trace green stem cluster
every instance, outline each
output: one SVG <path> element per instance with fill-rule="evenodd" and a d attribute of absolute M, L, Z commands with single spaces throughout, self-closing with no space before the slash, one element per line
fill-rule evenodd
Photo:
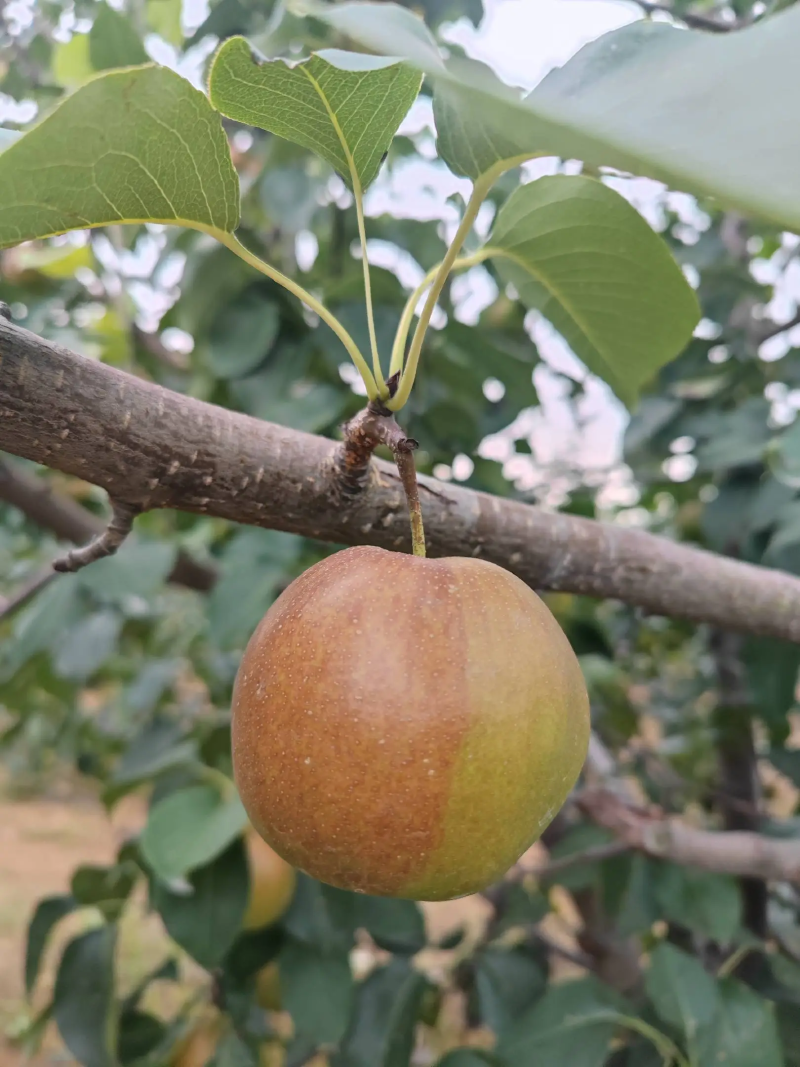
<path fill-rule="evenodd" d="M 463 217 L 441 263 L 428 272 L 406 302 L 393 344 L 389 372 L 389 378 L 397 376 L 397 385 L 392 394 L 382 372 L 375 328 L 361 184 L 348 146 L 341 135 L 341 142 L 347 156 L 356 210 L 363 265 L 366 309 L 371 351 L 372 369 L 351 335 L 334 314 L 302 286 L 251 252 L 233 234 L 217 234 L 218 239 L 247 263 L 289 291 L 320 317 L 334 332 L 341 341 L 361 376 L 369 399 L 381 401 L 390 411 L 397 412 L 407 403 L 416 375 L 424 341 L 432 315 L 448 276 L 455 270 L 462 270 L 478 264 L 494 253 L 489 247 L 459 259 L 459 253 L 473 225 L 481 205 L 497 177 L 520 160 L 506 161 L 492 168 L 476 180 Z M 427 290 L 427 295 L 406 357 L 406 347 L 416 307 Z M 339 132 L 335 116 L 331 113 L 331 119 Z"/>

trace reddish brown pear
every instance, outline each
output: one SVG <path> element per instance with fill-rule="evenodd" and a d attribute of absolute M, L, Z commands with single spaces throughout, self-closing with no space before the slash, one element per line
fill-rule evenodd
<path fill-rule="evenodd" d="M 375 894 L 428 900 L 447 899 L 477 891 L 498 879 L 543 832 L 575 783 L 586 754 L 589 729 L 588 698 L 579 666 L 567 639 L 543 602 L 521 580 L 491 563 L 469 558 L 426 559 L 367 546 L 343 550 L 309 569 L 286 590 L 268 611 L 246 649 L 236 681 L 233 703 L 233 754 L 236 783 L 253 826 L 289 864 L 335 886 Z"/>

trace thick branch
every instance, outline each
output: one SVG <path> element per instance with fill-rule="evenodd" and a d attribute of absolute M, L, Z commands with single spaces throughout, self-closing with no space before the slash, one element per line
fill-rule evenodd
<path fill-rule="evenodd" d="M 800 883 L 800 840 L 772 839 L 752 832 L 720 832 L 694 828 L 679 820 L 662 814 L 633 807 L 617 794 L 605 789 L 584 790 L 576 802 L 593 822 L 611 831 L 623 844 L 652 856 L 670 860 L 680 865 L 694 866 L 718 873 L 763 880 L 778 880 Z"/>
<path fill-rule="evenodd" d="M 344 500 L 333 469 L 341 449 L 330 441 L 216 407 L 151 384 L 47 342 L 0 318 L 0 448 L 97 484 L 114 499 L 143 509 L 173 508 L 301 534 L 334 543 L 378 545 L 407 551 L 410 543 L 405 497 L 395 468 L 379 462 L 369 467 L 363 490 Z M 502 565 L 534 587 L 622 600 L 651 612 L 800 642 L 800 579 L 686 547 L 643 532 L 561 514 L 420 477 L 429 556 L 474 555 Z"/>
<path fill-rule="evenodd" d="M 46 481 L 20 467 L 0 460 L 0 499 L 17 508 L 31 521 L 53 533 L 58 539 L 80 544 L 91 541 L 101 535 L 105 528 L 103 522 L 67 496 L 57 494 Z M 213 568 L 197 562 L 181 551 L 170 575 L 170 581 L 201 591 L 209 591 L 217 578 Z M 7 614 L 23 603 L 16 594 L 4 604 L 3 613 Z M 31 591 L 23 599 L 30 597 Z"/>

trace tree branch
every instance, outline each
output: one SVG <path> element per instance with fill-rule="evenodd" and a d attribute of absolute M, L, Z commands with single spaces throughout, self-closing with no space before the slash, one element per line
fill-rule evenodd
<path fill-rule="evenodd" d="M 54 570 L 60 573 L 75 572 L 100 559 L 116 553 L 132 530 L 134 520 L 140 512 L 139 508 L 133 505 L 117 504 L 112 501 L 112 516 L 107 527 L 87 544 L 72 550 L 52 563 Z"/>
<path fill-rule="evenodd" d="M 210 405 L 131 376 L 46 341 L 0 318 L 0 448 L 102 486 L 112 499 L 141 509 L 174 508 L 346 544 L 372 544 L 407 551 L 410 541 L 405 497 L 395 468 L 373 461 L 363 479 L 363 488 L 344 501 L 335 469 L 342 448 L 327 440 Z M 646 611 L 800 643 L 800 578 L 728 559 L 635 530 L 544 510 L 427 478 L 419 478 L 429 556 L 478 556 L 505 567 L 533 587 L 622 600 Z"/>
<path fill-rule="evenodd" d="M 0 460 L 0 499 L 17 508 L 31 521 L 53 533 L 58 539 L 80 544 L 92 541 L 104 532 L 104 524 L 87 510 L 68 497 L 55 492 L 48 482 L 16 465 Z M 197 562 L 180 551 L 168 580 L 199 591 L 210 591 L 216 580 L 216 571 L 211 567 Z M 23 590 L 5 600 L 1 614 L 8 614 L 24 603 L 36 590 L 30 591 L 22 598 Z"/>
<path fill-rule="evenodd" d="M 634 807 L 617 794 L 607 789 L 589 789 L 576 797 L 576 803 L 593 822 L 609 830 L 630 848 L 686 866 L 694 866 L 713 872 L 767 881 L 776 880 L 800 883 L 800 840 L 773 839 L 752 832 L 720 832 L 694 828 L 673 817 L 665 817 L 662 813 Z"/>

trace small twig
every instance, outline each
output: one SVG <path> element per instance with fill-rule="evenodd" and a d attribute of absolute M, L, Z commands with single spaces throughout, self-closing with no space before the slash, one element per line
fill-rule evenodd
<path fill-rule="evenodd" d="M 59 573 L 74 572 L 100 559 L 116 553 L 132 529 L 134 520 L 141 510 L 138 506 L 112 501 L 112 517 L 106 529 L 86 545 L 72 550 L 53 563 L 53 569 Z"/>
<path fill-rule="evenodd" d="M 425 539 L 420 500 L 413 452 L 418 446 L 417 442 L 407 437 L 404 442 L 397 444 L 393 449 L 393 454 L 407 499 L 410 517 L 412 541 L 412 553 L 423 558 L 426 554 Z"/>
<path fill-rule="evenodd" d="M 538 928 L 532 931 L 533 938 L 544 946 L 548 951 L 558 955 L 584 969 L 591 971 L 595 971 L 595 963 L 591 956 L 578 950 L 573 950 L 563 946 L 542 932 Z"/>
<path fill-rule="evenodd" d="M 8 597 L 0 597 L 0 620 L 9 616 L 25 604 L 41 589 L 48 584 L 56 577 L 52 565 L 34 575 Z"/>

